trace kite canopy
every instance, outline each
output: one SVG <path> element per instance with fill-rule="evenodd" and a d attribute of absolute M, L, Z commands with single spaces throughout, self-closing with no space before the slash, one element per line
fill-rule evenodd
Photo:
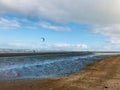
<path fill-rule="evenodd" d="M 45 42 L 45 38 L 43 37 L 41 37 L 42 42 Z"/>

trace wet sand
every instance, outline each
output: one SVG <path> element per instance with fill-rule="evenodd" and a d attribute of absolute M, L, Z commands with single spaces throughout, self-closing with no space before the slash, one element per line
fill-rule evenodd
<path fill-rule="evenodd" d="M 88 65 L 79 72 L 75 73 L 71 75 L 60 77 L 55 78 L 41 79 L 17 80 L 8 81 L 4 81 L 0 82 L 0 90 L 120 90 L 120 56 L 111 56 L 104 59 L 98 60 L 93 63 Z"/>

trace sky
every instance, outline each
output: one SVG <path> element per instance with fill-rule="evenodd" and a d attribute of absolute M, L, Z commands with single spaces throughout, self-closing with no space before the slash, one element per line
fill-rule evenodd
<path fill-rule="evenodd" d="M 24 49 L 28 49 L 47 50 L 75 50 L 79 51 L 88 50 L 120 50 L 120 0 L 0 0 L 0 48 Z M 43 42 L 41 37 L 45 37 L 45 41 Z"/>

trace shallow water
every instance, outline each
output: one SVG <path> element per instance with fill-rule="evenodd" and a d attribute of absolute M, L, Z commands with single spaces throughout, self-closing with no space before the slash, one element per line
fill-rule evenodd
<path fill-rule="evenodd" d="M 26 56 L 8 57 L 0 57 L 0 80 L 16 79 L 33 78 L 43 78 L 54 77 L 62 75 L 64 75 L 79 71 L 82 68 L 86 65 L 98 59 L 102 58 L 103 55 L 108 55 L 110 54 L 98 53 L 90 53 L 84 54 L 79 53 L 75 54 L 66 54 L 48 55 L 44 55 L 30 56 Z"/>

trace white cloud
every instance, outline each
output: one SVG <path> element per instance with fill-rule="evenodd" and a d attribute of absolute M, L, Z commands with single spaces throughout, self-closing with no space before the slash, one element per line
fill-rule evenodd
<path fill-rule="evenodd" d="M 104 35 L 112 37 L 112 36 L 115 37 L 120 37 L 120 24 L 112 24 L 114 25 L 102 26 L 96 27 L 91 30 L 92 31 L 96 33 L 100 33 Z"/>
<path fill-rule="evenodd" d="M 76 21 L 89 23 L 106 24 L 111 23 L 113 24 L 120 23 L 120 0 L 0 0 L 0 13 L 9 12 L 19 13 L 25 15 L 31 15 L 46 18 L 52 20 L 54 20 L 60 22 Z"/>
<path fill-rule="evenodd" d="M 97 27 L 92 29 L 91 31 L 95 33 L 99 33 L 105 36 L 109 39 L 109 41 L 108 39 L 109 43 L 114 44 L 120 44 L 120 24 L 113 24 L 115 25 L 107 26 L 103 26 Z"/>
<path fill-rule="evenodd" d="M 40 44 L 31 42 L 1 42 L 0 45 L 0 47 L 14 48 L 18 48 L 23 49 L 21 48 L 30 49 L 35 49 L 50 50 L 84 50 L 88 49 L 88 46 L 85 44 L 74 44 L 60 43 L 47 44 L 43 43 Z"/>
<path fill-rule="evenodd" d="M 0 46 L 2 47 L 13 48 L 27 48 L 25 47 L 30 48 L 31 48 L 35 45 L 29 42 L 24 43 L 26 42 L 0 42 Z"/>
<path fill-rule="evenodd" d="M 111 38 L 110 41 L 111 44 L 120 44 L 120 37 L 116 37 L 118 38 Z"/>
<path fill-rule="evenodd" d="M 57 43 L 55 44 L 51 44 L 48 46 L 52 47 L 50 46 L 55 47 L 64 48 L 68 48 L 72 46 L 70 44 L 62 43 Z"/>
<path fill-rule="evenodd" d="M 72 30 L 68 27 L 64 26 L 53 25 L 47 22 L 39 22 L 39 24 L 41 27 L 53 30 L 58 31 L 69 31 Z"/>
<path fill-rule="evenodd" d="M 89 48 L 88 47 L 86 44 L 75 44 L 61 43 L 55 43 L 53 44 L 47 44 L 46 46 L 49 50 L 51 47 L 52 50 L 56 49 L 54 50 L 79 50 L 77 51 L 81 50 L 85 50 Z"/>
<path fill-rule="evenodd" d="M 21 26 L 19 22 L 16 20 L 9 20 L 4 18 L 0 18 L 0 29 L 10 29 L 19 28 Z"/>

